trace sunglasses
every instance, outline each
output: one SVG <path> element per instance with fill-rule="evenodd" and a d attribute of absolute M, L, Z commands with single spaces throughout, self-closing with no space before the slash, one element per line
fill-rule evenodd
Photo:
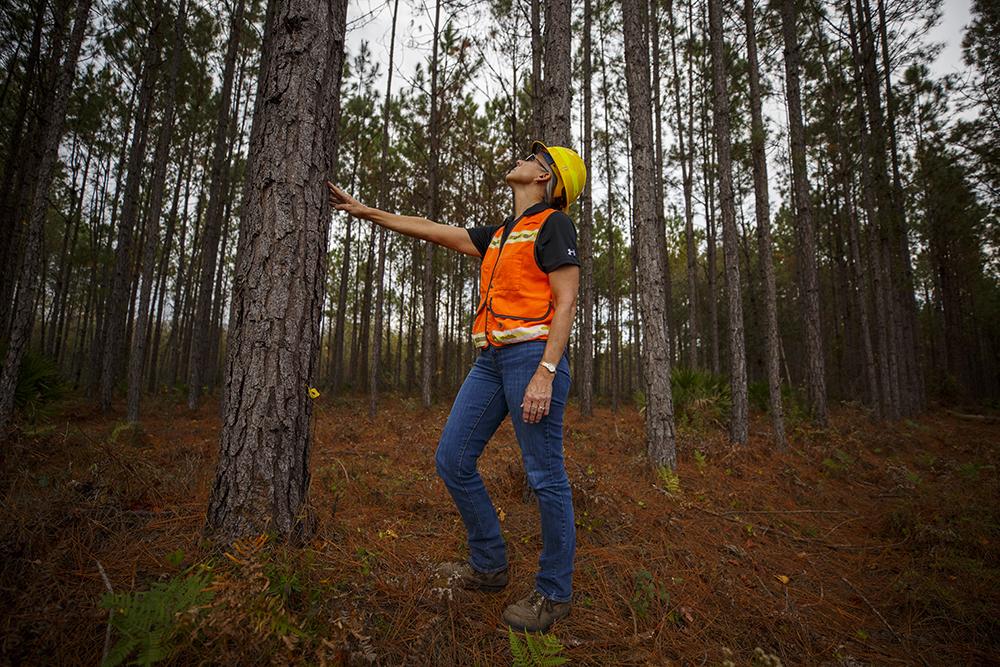
<path fill-rule="evenodd" d="M 526 162 L 536 160 L 541 168 L 548 173 L 551 173 L 547 166 L 555 163 L 551 158 L 551 157 L 544 153 L 533 153 L 522 160 Z"/>

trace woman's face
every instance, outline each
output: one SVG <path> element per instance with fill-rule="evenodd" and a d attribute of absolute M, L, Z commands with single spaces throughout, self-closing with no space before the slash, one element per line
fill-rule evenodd
<path fill-rule="evenodd" d="M 532 154 L 523 159 L 516 160 L 515 166 L 510 169 L 506 175 L 505 179 L 508 184 L 529 184 L 537 181 L 541 178 L 540 184 L 544 184 L 546 180 L 544 177 L 550 173 L 544 164 L 544 157 L 534 154 Z"/>

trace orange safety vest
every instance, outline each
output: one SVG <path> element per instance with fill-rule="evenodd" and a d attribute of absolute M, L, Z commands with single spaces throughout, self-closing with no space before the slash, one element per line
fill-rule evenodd
<path fill-rule="evenodd" d="M 539 268 L 535 259 L 535 241 L 542 226 L 555 209 L 547 208 L 537 213 L 523 216 L 516 224 L 503 242 L 504 225 L 496 231 L 483 257 L 480 275 L 480 299 L 473 327 L 472 339 L 477 347 L 500 346 L 532 340 L 546 340 L 554 313 L 553 297 L 548 275 Z"/>

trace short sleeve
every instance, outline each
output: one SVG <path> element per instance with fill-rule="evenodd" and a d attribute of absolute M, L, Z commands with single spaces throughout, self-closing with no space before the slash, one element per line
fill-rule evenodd
<path fill-rule="evenodd" d="M 466 228 L 470 238 L 482 258 L 491 241 L 493 236 L 500 227 L 500 225 L 491 225 L 485 226 Z"/>
<path fill-rule="evenodd" d="M 536 262 L 543 272 L 549 273 L 564 265 L 580 265 L 577 248 L 577 232 L 569 216 L 560 211 L 554 211 L 548 218 L 540 230 L 535 246 L 535 254 Z"/>

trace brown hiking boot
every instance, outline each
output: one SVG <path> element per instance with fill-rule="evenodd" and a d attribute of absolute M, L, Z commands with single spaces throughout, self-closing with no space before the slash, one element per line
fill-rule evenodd
<path fill-rule="evenodd" d="M 555 621 L 567 616 L 570 612 L 571 602 L 556 602 L 546 598 L 535 589 L 527 597 L 507 607 L 503 615 L 503 620 L 512 628 L 519 631 L 538 632 L 546 632 Z"/>
<path fill-rule="evenodd" d="M 495 592 L 502 590 L 508 584 L 508 568 L 494 573 L 483 573 L 475 569 L 467 562 L 447 562 L 438 567 L 437 571 L 440 576 L 446 579 L 448 587 L 457 582 L 465 589 Z"/>

